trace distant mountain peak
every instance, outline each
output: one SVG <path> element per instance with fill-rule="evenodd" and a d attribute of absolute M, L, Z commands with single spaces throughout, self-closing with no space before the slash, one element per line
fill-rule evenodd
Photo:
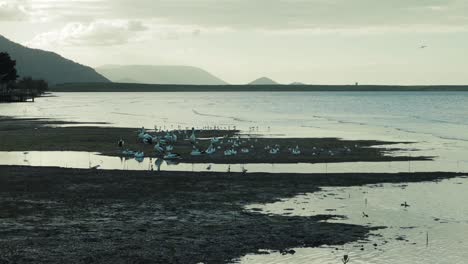
<path fill-rule="evenodd" d="M 96 68 L 97 71 L 111 80 L 117 82 L 124 80 L 134 80 L 134 83 L 151 84 L 167 84 L 190 85 L 223 85 L 227 84 L 226 82 L 203 69 L 194 66 L 174 65 L 105 65 L 100 67 Z"/>
<path fill-rule="evenodd" d="M 307 85 L 301 82 L 292 82 L 294 83 L 290 83 L 290 85 Z"/>
<path fill-rule="evenodd" d="M 35 79 L 43 79 L 52 85 L 66 83 L 92 83 L 109 82 L 109 80 L 99 74 L 92 68 L 75 62 L 65 58 L 56 53 L 42 50 L 29 48 L 14 42 L 1 35 L 0 36 L 0 52 L 7 52 L 14 61 L 15 59 L 19 77 L 31 77 Z"/>
<path fill-rule="evenodd" d="M 267 77 L 261 77 L 249 83 L 251 85 L 274 85 L 278 84 L 278 83 L 271 79 Z"/>

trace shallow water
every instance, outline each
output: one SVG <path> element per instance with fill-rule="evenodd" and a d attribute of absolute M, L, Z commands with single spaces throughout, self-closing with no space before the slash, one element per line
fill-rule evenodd
<path fill-rule="evenodd" d="M 221 93 L 170 93 L 56 93 L 56 97 L 38 98 L 36 103 L 0 104 L 0 115 L 23 117 L 57 118 L 61 120 L 91 122 L 109 122 L 111 126 L 130 127 L 159 127 L 167 129 L 176 128 L 218 126 L 229 128 L 237 127 L 245 133 L 249 132 L 278 137 L 338 137 L 346 139 L 365 139 L 418 142 L 403 147 L 419 149 L 402 155 L 414 155 L 437 156 L 436 161 L 431 163 L 419 162 L 390 165 L 388 163 L 366 164 L 331 165 L 331 172 L 337 172 L 354 170 L 366 172 L 392 170 L 392 166 L 402 171 L 423 171 L 432 170 L 459 171 L 468 161 L 468 121 L 466 117 L 468 110 L 468 93 L 460 92 L 310 92 L 306 93 L 264 92 L 240 93 L 231 92 Z M 113 162 L 102 166 L 108 168 L 120 168 Z M 271 171 L 270 166 L 261 165 L 264 171 Z M 296 168 L 292 171 L 305 171 L 310 168 L 300 169 Z M 15 164 L 23 163 L 20 158 Z M 87 163 L 86 158 L 80 162 Z M 257 170 L 261 170 L 259 166 L 255 165 Z"/>
<path fill-rule="evenodd" d="M 468 200 L 468 178 L 458 178 L 439 182 L 399 184 L 368 185 L 360 187 L 352 187 L 336 188 L 328 187 L 319 192 L 298 196 L 275 203 L 264 205 L 249 205 L 246 209 L 259 208 L 269 214 L 285 214 L 304 216 L 309 216 L 319 214 L 332 214 L 345 215 L 349 219 L 341 220 L 332 220 L 335 222 L 374 226 L 386 226 L 386 229 L 373 231 L 369 241 L 361 241 L 336 247 L 307 248 L 295 249 L 297 254 L 284 256 L 278 253 L 273 253 L 269 255 L 249 255 L 242 258 L 240 263 L 317 263 L 332 264 L 341 263 L 340 259 L 347 253 L 351 258 L 350 263 L 422 263 L 435 263 L 442 264 L 467 263 L 468 255 L 468 203 L 464 202 Z M 410 206 L 405 209 L 400 204 L 406 201 Z M 368 218 L 362 216 L 363 211 L 367 214 Z"/>
<path fill-rule="evenodd" d="M 161 160 L 159 164 L 155 159 L 146 158 L 140 161 L 133 158 L 127 158 L 103 156 L 98 153 L 63 151 L 32 151 L 30 152 L 0 152 L 0 165 L 40 166 L 47 167 L 81 168 L 84 169 L 99 166 L 99 169 L 126 170 L 152 170 L 157 171 L 159 166 L 159 170 L 166 171 L 190 171 L 201 172 L 205 171 L 222 172 L 230 171 L 233 172 L 242 172 L 244 168 L 249 172 L 286 173 L 344 173 L 351 172 L 374 173 L 421 172 L 441 171 L 440 165 L 432 161 L 373 162 L 314 163 L 295 163 L 277 164 L 259 163 L 237 164 L 185 163 L 171 164 Z M 446 161 L 444 171 L 461 172 L 468 172 L 468 161 Z"/>

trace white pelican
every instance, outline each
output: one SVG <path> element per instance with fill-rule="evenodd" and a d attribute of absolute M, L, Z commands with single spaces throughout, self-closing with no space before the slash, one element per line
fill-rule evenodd
<path fill-rule="evenodd" d="M 202 154 L 200 150 L 194 147 L 192 151 L 191 150 L 191 155 L 194 156 L 198 156 Z"/>
<path fill-rule="evenodd" d="M 205 152 L 210 155 L 216 152 L 216 148 L 211 144 L 210 145 L 206 151 Z"/>
<path fill-rule="evenodd" d="M 277 148 L 274 148 L 270 149 L 269 153 L 271 154 L 275 154 L 279 153 L 279 149 Z"/>
<path fill-rule="evenodd" d="M 164 148 L 161 146 L 159 140 L 155 146 L 154 145 L 154 150 L 161 153 L 164 151 Z"/>
<path fill-rule="evenodd" d="M 237 151 L 233 149 L 228 149 L 230 150 L 225 150 L 224 153 L 225 156 L 230 156 L 237 155 Z"/>
<path fill-rule="evenodd" d="M 301 152 L 298 146 L 297 146 L 293 149 L 292 150 L 292 154 L 295 155 L 300 155 L 301 153 Z"/>
<path fill-rule="evenodd" d="M 137 158 L 144 158 L 144 152 L 136 152 L 135 154 L 134 152 L 134 157 Z"/>
<path fill-rule="evenodd" d="M 179 154 L 173 153 L 169 153 L 171 152 L 167 153 L 168 154 L 164 155 L 163 159 L 166 160 L 170 160 L 179 159 L 181 158 Z"/>
<path fill-rule="evenodd" d="M 189 139 L 191 140 L 189 141 L 193 144 L 195 144 L 196 141 L 195 130 L 196 129 L 192 128 L 192 133 Z"/>

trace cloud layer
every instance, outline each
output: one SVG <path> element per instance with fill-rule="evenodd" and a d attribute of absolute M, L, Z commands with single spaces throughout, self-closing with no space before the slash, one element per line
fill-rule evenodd
<path fill-rule="evenodd" d="M 147 28 L 141 21 L 105 20 L 98 20 L 88 24 L 78 23 L 68 23 L 60 30 L 43 33 L 38 35 L 31 41 L 34 46 L 49 46 L 53 45 L 72 46 L 105 46 L 120 45 L 128 43 L 132 39 L 136 38 L 139 32 L 143 32 L 147 30 Z"/>
<path fill-rule="evenodd" d="M 39 20 L 50 20 L 84 22 L 89 22 L 97 19 L 158 19 L 163 21 L 167 24 L 199 25 L 205 27 L 225 27 L 237 29 L 305 29 L 330 28 L 343 28 L 407 26 L 453 26 L 468 25 L 468 0 L 395 0 L 387 1 L 365 0 L 220 0 L 140 0 L 136 1 L 128 0 L 3 0 L 5 13 L 2 19 L 15 19 L 16 14 L 21 14 L 26 8 L 32 10 L 30 17 Z"/>

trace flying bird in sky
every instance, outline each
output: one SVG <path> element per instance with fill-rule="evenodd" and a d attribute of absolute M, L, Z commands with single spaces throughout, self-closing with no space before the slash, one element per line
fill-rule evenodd
<path fill-rule="evenodd" d="M 422 49 L 424 49 L 428 47 L 427 45 L 423 45 L 419 47 Z"/>

